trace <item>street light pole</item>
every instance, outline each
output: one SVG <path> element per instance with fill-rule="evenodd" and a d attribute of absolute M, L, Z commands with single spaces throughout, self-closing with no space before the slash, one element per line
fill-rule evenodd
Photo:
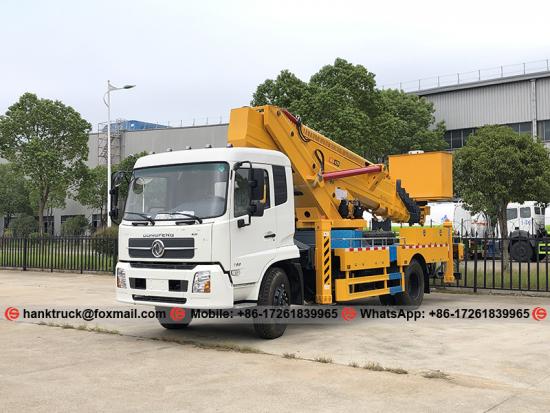
<path fill-rule="evenodd" d="M 133 88 L 136 85 L 126 85 L 122 87 L 116 87 L 111 84 L 109 79 L 107 82 L 107 91 L 104 96 L 103 100 L 107 108 L 108 121 L 107 122 L 107 189 L 107 227 L 111 227 L 112 223 L 110 214 L 111 208 L 111 198 L 110 194 L 111 190 L 111 176 L 112 172 L 111 163 L 111 108 L 110 94 L 112 90 L 113 91 Z"/>

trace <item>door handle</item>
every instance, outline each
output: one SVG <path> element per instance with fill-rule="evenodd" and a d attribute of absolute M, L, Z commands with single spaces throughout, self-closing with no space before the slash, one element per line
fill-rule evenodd
<path fill-rule="evenodd" d="M 269 232 L 265 234 L 264 237 L 264 238 L 268 239 L 266 238 L 275 238 L 276 234 L 271 232 Z"/>

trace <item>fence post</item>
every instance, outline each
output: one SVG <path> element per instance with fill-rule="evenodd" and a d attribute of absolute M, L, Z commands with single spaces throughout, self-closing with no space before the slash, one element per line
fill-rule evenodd
<path fill-rule="evenodd" d="M 80 269 L 80 274 L 83 274 L 84 256 L 85 256 L 84 251 L 84 237 L 80 236 L 78 237 L 79 243 L 78 245 L 79 251 Z"/>
<path fill-rule="evenodd" d="M 28 239 L 26 238 L 24 238 L 23 243 L 23 259 L 22 266 L 23 271 L 26 271 L 27 269 L 27 256 L 28 250 L 27 252 L 28 243 Z"/>
<path fill-rule="evenodd" d="M 474 281 L 473 292 L 476 293 L 477 293 L 477 243 L 475 244 L 474 255 Z"/>

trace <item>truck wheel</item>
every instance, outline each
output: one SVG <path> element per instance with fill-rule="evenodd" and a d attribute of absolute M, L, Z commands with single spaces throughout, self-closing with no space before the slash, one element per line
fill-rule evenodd
<path fill-rule="evenodd" d="M 405 292 L 396 294 L 394 297 L 397 305 L 410 306 L 415 308 L 421 305 L 424 293 L 424 273 L 422 265 L 415 259 L 413 259 L 405 271 Z"/>
<path fill-rule="evenodd" d="M 181 309 L 185 311 L 185 316 L 180 320 L 174 320 L 171 315 L 172 307 L 154 307 L 157 314 L 157 319 L 162 327 L 169 330 L 176 329 L 183 329 L 187 327 L 191 322 L 193 318 L 191 309 Z M 161 315 L 164 314 L 164 317 Z"/>
<path fill-rule="evenodd" d="M 259 293 L 258 302 L 258 306 L 283 306 L 288 307 L 290 304 L 290 284 L 286 274 L 281 268 L 273 267 L 268 270 L 262 281 Z M 258 336 L 265 339 L 274 339 L 282 336 L 287 326 L 286 324 L 262 323 L 254 323 L 254 328 Z"/>
<path fill-rule="evenodd" d="M 525 240 L 520 240 L 513 243 L 510 248 L 510 254 L 513 260 L 522 262 L 526 262 L 531 260 L 533 256 L 533 249 L 529 242 Z"/>

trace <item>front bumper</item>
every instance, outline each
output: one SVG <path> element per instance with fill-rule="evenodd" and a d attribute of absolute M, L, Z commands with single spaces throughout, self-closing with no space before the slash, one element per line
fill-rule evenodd
<path fill-rule="evenodd" d="M 233 287 L 228 275 L 223 272 L 220 266 L 215 264 L 207 265 L 198 265 L 192 269 L 168 269 L 146 268 L 133 268 L 129 262 L 118 262 L 117 267 L 117 273 L 119 268 L 124 269 L 126 281 L 126 288 L 116 288 L 116 297 L 118 301 L 135 304 L 202 309 L 213 309 L 232 308 L 234 303 Z M 209 293 L 192 293 L 193 278 L 196 272 L 211 271 L 211 288 Z M 177 280 L 188 284 L 184 291 L 169 291 L 169 280 Z M 141 282 L 140 288 L 131 288 L 130 278 L 146 280 Z"/>

